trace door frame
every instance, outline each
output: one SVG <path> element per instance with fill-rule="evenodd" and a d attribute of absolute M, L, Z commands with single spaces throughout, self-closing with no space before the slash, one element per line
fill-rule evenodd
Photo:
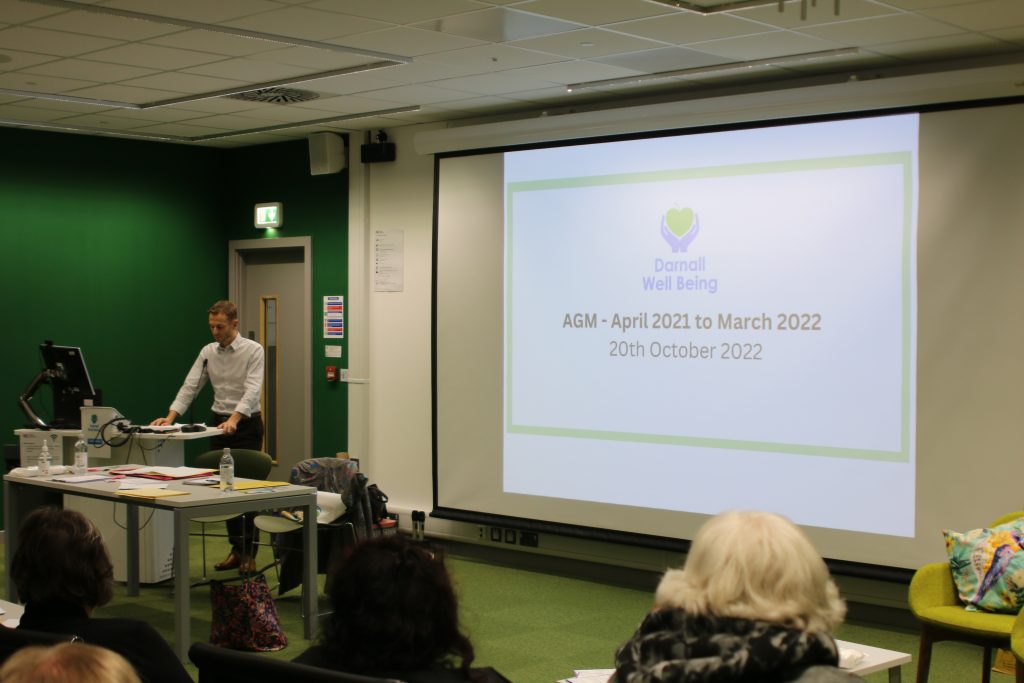
<path fill-rule="evenodd" d="M 312 299 L 311 236 L 285 238 L 232 240 L 228 244 L 228 272 L 229 300 L 240 301 L 239 297 L 245 290 L 246 255 L 254 252 L 268 250 L 294 250 L 301 247 L 302 253 L 303 277 L 302 337 L 305 350 L 302 388 L 303 402 L 303 416 L 302 425 L 304 454 L 312 458 L 312 335 L 311 326 L 312 322 L 311 305 Z"/>

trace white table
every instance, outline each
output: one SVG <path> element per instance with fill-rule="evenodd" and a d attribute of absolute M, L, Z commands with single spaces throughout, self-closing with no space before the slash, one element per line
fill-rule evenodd
<path fill-rule="evenodd" d="M 89 448 L 90 466 L 119 465 L 134 462 L 146 465 L 179 466 L 185 463 L 185 441 L 205 439 L 222 434 L 222 429 L 210 428 L 202 432 L 167 432 L 123 434 L 112 428 L 107 428 L 103 434 L 115 445 L 104 449 Z M 142 584 L 159 583 L 170 579 L 173 574 L 173 519 L 169 512 L 153 511 L 149 520 L 142 525 L 141 539 L 142 555 L 139 578 Z M 114 565 L 114 577 L 116 581 L 127 581 L 125 536 L 122 528 L 117 521 L 113 505 L 107 501 L 68 496 L 64 503 L 65 507 L 76 510 L 93 520 L 107 543 Z M 42 440 L 47 440 L 54 465 L 73 464 L 74 443 L 83 436 L 81 429 L 19 429 L 14 431 L 20 440 L 22 466 L 35 465 Z"/>
<path fill-rule="evenodd" d="M 856 666 L 846 670 L 857 675 L 862 676 L 875 672 L 888 670 L 890 683 L 900 683 L 901 679 L 900 667 L 911 661 L 911 655 L 899 652 L 846 641 L 836 640 L 836 645 L 840 650 L 847 649 L 857 650 L 866 654 L 865 658 Z"/>
<path fill-rule="evenodd" d="M 26 510 L 17 504 L 19 497 L 45 491 L 127 504 L 125 537 L 128 595 L 135 596 L 139 594 L 139 507 L 170 511 L 173 516 L 174 559 L 175 651 L 183 661 L 187 661 L 187 651 L 191 643 L 190 632 L 189 523 L 193 518 L 217 514 L 230 514 L 278 508 L 304 508 L 303 539 L 304 569 L 303 576 L 304 630 L 306 639 L 314 638 L 318 610 L 316 524 L 316 491 L 314 487 L 290 485 L 263 492 L 222 492 L 216 488 L 186 485 L 173 481 L 168 488 L 185 490 L 189 494 L 162 498 L 149 499 L 117 495 L 117 481 L 110 481 L 73 484 L 53 481 L 50 477 L 4 476 L 4 507 L 6 524 L 5 555 L 8 600 L 18 602 L 16 587 L 10 577 L 13 549 L 17 547 L 17 533 Z"/>

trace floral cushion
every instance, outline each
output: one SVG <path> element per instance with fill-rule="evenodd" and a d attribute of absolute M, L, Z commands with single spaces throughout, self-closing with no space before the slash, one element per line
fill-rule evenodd
<path fill-rule="evenodd" d="M 964 533 L 960 533 L 947 530 L 943 532 L 951 569 L 960 597 L 968 610 L 982 610 L 992 612 L 1017 614 L 1024 605 L 1024 517 L 995 527 L 977 529 Z"/>

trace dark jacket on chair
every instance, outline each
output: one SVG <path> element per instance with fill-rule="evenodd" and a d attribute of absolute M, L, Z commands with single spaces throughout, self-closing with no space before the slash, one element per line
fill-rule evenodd
<path fill-rule="evenodd" d="M 124 656 L 134 667 L 144 683 L 193 683 L 191 678 L 169 645 L 155 629 L 144 621 L 118 618 L 90 618 L 83 608 L 74 604 L 63 602 L 33 603 L 29 602 L 20 620 L 19 628 L 78 636 L 86 643 L 107 648 Z"/>

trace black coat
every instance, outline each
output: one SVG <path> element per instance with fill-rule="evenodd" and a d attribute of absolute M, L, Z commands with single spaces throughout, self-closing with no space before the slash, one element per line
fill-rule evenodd
<path fill-rule="evenodd" d="M 84 609 L 77 605 L 61 602 L 30 603 L 26 607 L 18 627 L 30 630 L 77 636 L 86 643 L 107 648 L 120 654 L 131 663 L 144 683 L 193 683 L 191 678 L 170 646 L 154 628 L 144 621 L 116 618 L 90 618 Z"/>

